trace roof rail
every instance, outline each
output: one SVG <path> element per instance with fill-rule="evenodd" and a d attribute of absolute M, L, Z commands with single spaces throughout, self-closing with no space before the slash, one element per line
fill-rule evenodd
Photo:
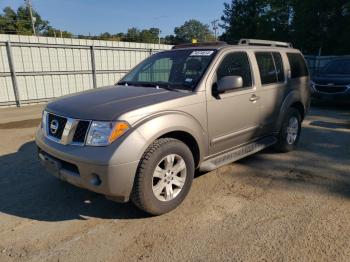
<path fill-rule="evenodd" d="M 291 43 L 275 41 L 262 40 L 254 39 L 241 39 L 238 44 L 240 45 L 244 45 L 261 46 L 267 46 L 278 47 L 293 48 L 292 44 Z"/>
<path fill-rule="evenodd" d="M 219 47 L 229 45 L 225 42 L 221 41 L 217 41 L 213 42 L 201 42 L 197 43 L 183 44 L 173 46 L 172 50 L 173 49 L 180 49 L 184 48 L 199 47 Z"/>

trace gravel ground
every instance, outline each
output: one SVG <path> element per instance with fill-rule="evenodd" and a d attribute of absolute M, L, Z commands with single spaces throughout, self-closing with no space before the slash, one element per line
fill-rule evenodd
<path fill-rule="evenodd" d="M 30 116 L 40 116 L 40 112 L 34 110 L 23 119 L 7 115 L 10 111 L 0 110 L 0 139 L 0 261 L 171 261 L 350 261 L 350 110 L 338 110 L 318 107 L 313 109 L 304 124 L 301 141 L 297 151 L 287 154 L 275 154 L 270 149 L 212 172 L 198 175 L 190 193 L 183 205 L 173 212 L 159 217 L 150 217 L 139 211 L 131 204 L 118 204 L 107 200 L 102 196 L 77 188 L 59 181 L 45 172 L 37 161 L 33 134 L 38 120 L 31 120 Z M 13 122 L 6 123 L 7 118 Z"/>

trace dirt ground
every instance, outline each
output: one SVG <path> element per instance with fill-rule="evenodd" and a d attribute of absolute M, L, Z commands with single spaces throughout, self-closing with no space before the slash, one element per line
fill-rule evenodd
<path fill-rule="evenodd" d="M 150 217 L 139 211 L 131 204 L 118 204 L 107 200 L 102 196 L 77 188 L 59 181 L 45 172 L 37 161 L 33 133 L 39 120 L 30 120 L 40 117 L 40 105 L 22 113 L 16 109 L 0 110 L 0 261 L 172 261 L 350 261 L 350 110 L 314 107 L 304 124 L 301 141 L 297 151 L 287 154 L 277 154 L 269 149 L 248 158 L 209 173 L 199 175 L 195 180 L 191 192 L 183 204 L 173 212 L 159 217 Z"/>

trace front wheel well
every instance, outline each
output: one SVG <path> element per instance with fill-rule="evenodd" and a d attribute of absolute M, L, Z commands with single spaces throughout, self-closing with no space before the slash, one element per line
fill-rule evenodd
<path fill-rule="evenodd" d="M 200 158 L 200 152 L 198 144 L 195 138 L 190 134 L 186 132 L 182 131 L 174 131 L 165 134 L 158 138 L 158 139 L 163 138 L 173 138 L 179 140 L 185 144 L 187 145 L 187 147 L 191 150 L 194 160 L 196 168 L 199 164 Z"/>

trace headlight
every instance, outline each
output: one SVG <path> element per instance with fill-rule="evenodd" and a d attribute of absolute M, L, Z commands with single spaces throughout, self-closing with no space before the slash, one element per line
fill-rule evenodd
<path fill-rule="evenodd" d="M 87 138 L 86 145 L 93 146 L 105 146 L 109 145 L 126 132 L 130 127 L 128 123 L 124 122 L 107 122 L 93 121 L 91 124 L 88 134 Z"/>

